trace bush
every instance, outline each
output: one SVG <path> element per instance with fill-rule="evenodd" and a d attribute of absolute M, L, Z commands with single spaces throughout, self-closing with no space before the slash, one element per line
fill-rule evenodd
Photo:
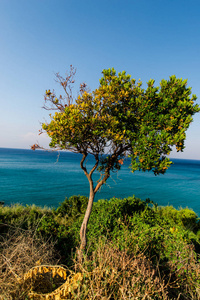
<path fill-rule="evenodd" d="M 123 199 L 113 198 L 109 200 L 100 200 L 95 203 L 88 226 L 88 240 L 87 255 L 79 268 L 86 271 L 85 290 L 81 290 L 84 295 L 89 295 L 93 299 L 92 290 L 101 293 L 102 297 L 112 297 L 109 299 L 127 299 L 121 298 L 124 292 L 125 298 L 128 294 L 135 295 L 130 284 L 136 284 L 129 280 L 128 274 L 137 280 L 135 270 L 130 268 L 124 271 L 115 266 L 121 264 L 121 256 L 128 262 L 142 264 L 140 257 L 145 264 L 145 272 L 149 275 L 142 281 L 138 272 L 138 284 L 144 287 L 135 286 L 139 295 L 145 299 L 145 287 L 149 288 L 149 299 L 181 299 L 181 289 L 183 294 L 183 299 L 199 299 L 198 290 L 200 286 L 199 278 L 200 272 L 198 259 L 200 250 L 199 220 L 196 214 L 188 209 L 177 210 L 171 206 L 165 207 L 158 207 L 148 200 L 143 201 L 133 196 Z M 60 255 L 60 262 L 66 264 L 72 268 L 73 262 L 73 256 L 79 244 L 79 234 L 88 199 L 83 196 L 74 196 L 67 199 L 56 209 L 39 208 L 34 206 L 22 206 L 18 205 L 10 207 L 0 207 L 0 215 L 1 245 L 7 240 L 11 243 L 10 237 L 15 235 L 16 224 L 22 232 L 34 232 L 34 241 L 51 241 L 54 251 Z M 106 264 L 117 270 L 115 277 L 111 267 L 106 270 Z M 152 284 L 152 289 L 147 285 L 148 277 Z M 115 292 L 122 286 L 123 293 Z M 167 290 L 171 298 L 161 298 L 167 295 Z M 101 279 L 101 283 L 97 286 L 97 278 Z M 1 253 L 3 253 L 5 247 L 1 246 Z M 99 272 L 105 275 L 105 281 L 102 277 Z M 93 273 L 87 278 L 89 270 Z M 108 255 L 110 261 L 106 260 Z M 121 282 L 125 282 L 125 287 Z M 127 283 L 124 273 L 127 277 Z M 96 283 L 92 282 L 93 278 Z"/>
<path fill-rule="evenodd" d="M 60 202 L 60 206 L 57 208 L 56 213 L 57 214 L 62 217 L 72 218 L 76 218 L 84 214 L 87 207 L 88 199 L 88 197 L 84 196 L 72 196 L 68 199 L 67 197 L 61 204 Z"/>
<path fill-rule="evenodd" d="M 200 229 L 200 223 L 197 214 L 193 211 L 187 208 L 178 210 L 171 206 L 165 206 L 167 207 L 162 207 L 158 208 L 158 213 L 160 217 L 170 224 L 174 226 L 178 225 L 195 232 L 199 230 L 197 229 Z"/>

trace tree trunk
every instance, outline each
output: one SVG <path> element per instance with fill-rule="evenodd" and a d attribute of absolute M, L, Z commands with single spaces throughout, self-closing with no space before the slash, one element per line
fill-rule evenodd
<path fill-rule="evenodd" d="M 80 250 L 84 250 L 86 248 L 87 242 L 86 232 L 87 230 L 87 226 L 92 209 L 95 193 L 93 189 L 93 183 L 91 178 L 90 180 L 90 192 L 89 199 L 85 215 L 81 226 L 80 233 L 80 237 L 81 241 Z"/>

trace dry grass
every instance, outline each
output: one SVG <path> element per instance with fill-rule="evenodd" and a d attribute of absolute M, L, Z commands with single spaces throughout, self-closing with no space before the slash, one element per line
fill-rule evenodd
<path fill-rule="evenodd" d="M 84 256 L 82 262 L 75 261 L 75 270 L 83 273 L 84 280 L 80 286 L 79 290 L 75 292 L 71 299 L 110 299 L 114 300 L 129 299 L 170 299 L 168 296 L 168 285 L 160 276 L 158 267 L 154 267 L 150 261 L 142 254 L 135 256 L 131 256 L 124 252 L 115 249 L 112 244 L 100 242 L 98 249 L 94 251 L 91 257 Z"/>
<path fill-rule="evenodd" d="M 200 267 L 195 258 L 190 250 L 189 256 L 187 262 L 182 260 L 182 265 L 187 263 L 187 271 L 186 273 L 185 268 L 175 264 L 171 267 L 167 264 L 169 268 L 167 272 L 165 273 L 159 263 L 156 266 L 142 253 L 136 256 L 129 256 L 126 251 L 120 251 L 114 247 L 114 245 L 106 240 L 105 242 L 100 241 L 98 249 L 97 248 L 89 258 L 86 254 L 81 261 L 75 260 L 75 272 L 81 272 L 83 275 L 83 280 L 79 286 L 79 289 L 74 291 L 70 299 L 100 299 L 125 300 L 129 299 L 152 300 L 160 299 L 167 300 L 175 300 L 179 299 L 196 300 L 200 299 L 200 287 L 199 283 Z"/>
<path fill-rule="evenodd" d="M 15 232 L 11 231 L 7 233 L 5 237 L 1 237 L 0 265 L 0 299 L 4 300 L 19 299 L 26 299 L 26 294 L 30 287 L 20 283 L 20 280 L 27 271 L 34 266 L 41 263 L 46 264 L 56 264 L 54 250 L 54 246 L 51 242 L 37 239 L 33 232 L 29 231 L 23 231 L 19 229 L 15 229 Z"/>
<path fill-rule="evenodd" d="M 125 251 L 121 251 L 111 242 L 106 239 L 99 239 L 97 248 L 93 251 L 91 255 L 86 254 L 82 256 L 82 260 L 74 259 L 74 270 L 70 271 L 72 278 L 74 274 L 82 274 L 75 284 L 71 284 L 67 295 L 58 299 L 101 300 L 137 300 L 156 300 L 160 299 L 167 300 L 180 300 L 185 299 L 192 300 L 196 300 L 200 299 L 200 266 L 190 246 L 188 246 L 186 257 L 179 253 L 176 261 L 167 262 L 165 266 L 155 265 L 142 253 L 135 255 L 130 255 Z M 0 262 L 0 300 L 27 300 L 32 298 L 27 296 L 31 286 L 24 282 L 19 282 L 20 278 L 33 267 L 39 264 L 55 265 L 59 262 L 55 260 L 54 245 L 48 241 L 39 240 L 35 237 L 33 232 L 16 230 L 15 233 L 8 234 L 1 243 Z M 45 293 L 50 292 L 50 290 L 45 290 Z"/>

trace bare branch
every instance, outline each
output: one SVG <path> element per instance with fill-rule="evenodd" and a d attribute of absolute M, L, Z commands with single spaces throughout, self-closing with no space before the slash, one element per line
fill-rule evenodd
<path fill-rule="evenodd" d="M 65 96 L 63 97 L 62 95 L 58 96 L 54 93 L 54 89 L 52 93 L 50 90 L 46 90 L 46 93 L 44 97 L 45 103 L 43 107 L 44 109 L 49 110 L 57 110 L 63 112 L 64 112 L 66 106 L 70 106 L 73 102 L 73 98 L 72 87 L 75 81 L 74 78 L 76 73 L 76 69 L 71 65 L 69 74 L 68 75 L 67 73 L 65 78 L 63 77 L 58 73 L 55 74 L 56 78 L 56 82 L 58 82 L 64 90 L 65 92 Z"/>
<path fill-rule="evenodd" d="M 72 83 L 73 85 L 75 81 L 74 78 L 76 73 L 76 69 L 71 65 L 70 66 L 70 71 L 68 75 L 67 73 L 65 78 L 63 77 L 58 73 L 55 74 L 57 79 L 56 82 L 57 82 L 61 85 L 64 90 L 66 95 L 65 99 L 67 100 L 67 105 L 71 105 L 73 101 L 72 87 Z"/>

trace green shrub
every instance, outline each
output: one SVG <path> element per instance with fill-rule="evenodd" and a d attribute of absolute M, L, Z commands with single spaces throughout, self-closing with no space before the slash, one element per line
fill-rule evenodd
<path fill-rule="evenodd" d="M 167 207 L 162 207 L 158 208 L 158 215 L 165 220 L 166 223 L 173 225 L 177 225 L 182 226 L 187 229 L 194 231 L 198 231 L 196 230 L 200 229 L 200 225 L 199 220 L 197 214 L 193 211 L 187 208 L 178 210 L 171 206 L 165 206 Z"/>
<path fill-rule="evenodd" d="M 187 245 L 191 244 L 195 246 L 194 250 L 200 254 L 200 235 L 198 231 L 199 221 L 196 214 L 192 211 L 188 209 L 177 210 L 171 206 L 163 207 L 158 207 L 154 205 L 149 200 L 143 201 L 133 196 L 123 199 L 113 198 L 109 200 L 100 200 L 94 203 L 92 212 L 88 226 L 88 241 L 89 253 L 95 250 L 97 246 L 95 241 L 99 238 L 104 236 L 110 240 L 120 251 L 125 249 L 129 254 L 142 252 L 155 262 L 160 260 L 162 262 L 170 261 Z M 11 207 L 0 207 L 0 217 L 1 223 L 14 228 L 17 226 L 25 230 L 36 229 L 38 236 L 52 239 L 55 243 L 56 249 L 61 252 L 63 258 L 70 256 L 72 250 L 79 246 L 79 234 L 81 225 L 87 204 L 88 198 L 84 196 L 73 196 L 64 200 L 57 209 L 40 208 L 33 205 L 24 207 L 20 205 L 15 205 Z M 0 227 L 1 233 L 6 232 L 5 225 Z"/>
<path fill-rule="evenodd" d="M 88 197 L 84 196 L 71 196 L 69 199 L 67 198 L 62 202 L 56 210 L 56 214 L 57 214 L 62 217 L 66 216 L 68 218 L 76 218 L 85 213 L 88 201 Z"/>
<path fill-rule="evenodd" d="M 197 214 L 193 211 L 187 208 L 186 208 L 178 211 L 178 217 L 180 224 L 184 226 L 184 227 L 188 229 L 193 230 L 198 226 L 198 218 Z"/>

